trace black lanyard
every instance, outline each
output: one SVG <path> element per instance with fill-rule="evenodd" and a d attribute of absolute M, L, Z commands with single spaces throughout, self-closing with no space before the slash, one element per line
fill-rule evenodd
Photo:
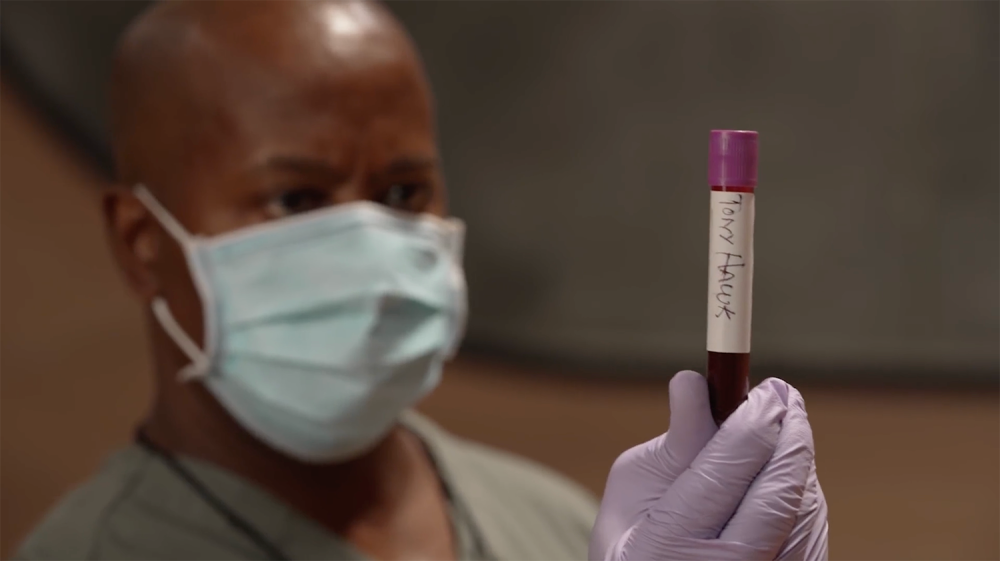
<path fill-rule="evenodd" d="M 189 470 L 182 465 L 173 454 L 151 441 L 142 429 L 138 429 L 136 436 L 137 443 L 163 460 L 166 465 L 179 477 L 192 488 L 201 499 L 219 514 L 234 528 L 255 544 L 266 555 L 268 560 L 281 561 L 289 560 L 287 556 L 255 527 L 236 513 L 214 494 Z"/>
<path fill-rule="evenodd" d="M 254 526 L 236 513 L 207 488 L 205 484 L 179 462 L 173 454 L 153 442 L 140 427 L 136 434 L 136 443 L 162 459 L 171 470 L 195 491 L 200 498 L 227 521 L 232 527 L 241 533 L 267 555 L 267 559 L 277 561 L 287 561 L 289 558 Z M 449 484 L 440 476 L 441 472 L 433 453 L 426 451 L 439 477 L 439 482 L 448 501 L 456 510 L 460 511 L 466 528 L 471 532 L 471 537 L 479 559 L 496 559 L 488 547 L 468 508 L 453 492 Z M 453 526 L 455 531 L 460 531 L 457 527 Z"/>

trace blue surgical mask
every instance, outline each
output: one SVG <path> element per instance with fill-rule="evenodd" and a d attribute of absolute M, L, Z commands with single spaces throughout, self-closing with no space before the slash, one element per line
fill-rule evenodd
<path fill-rule="evenodd" d="M 457 349 L 466 317 L 466 288 L 461 262 L 464 227 L 460 221 L 424 215 L 403 215 L 367 201 L 345 204 L 209 238 L 191 234 L 140 184 L 134 193 L 184 249 L 193 280 L 202 300 L 205 338 L 201 347 L 178 325 L 163 298 L 153 301 L 153 312 L 165 331 L 193 362 L 181 372 L 182 379 L 199 379 L 243 427 L 276 450 L 306 462 L 327 462 L 354 457 L 373 447 L 391 428 L 401 413 L 437 386 L 444 361 Z"/>

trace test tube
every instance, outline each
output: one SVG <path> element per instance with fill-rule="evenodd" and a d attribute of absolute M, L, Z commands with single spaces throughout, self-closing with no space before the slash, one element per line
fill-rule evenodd
<path fill-rule="evenodd" d="M 749 388 L 749 370 L 751 333 L 755 188 L 757 183 L 758 133 L 754 131 L 734 130 L 712 130 L 710 136 L 709 161 L 710 211 L 707 340 L 708 361 L 707 372 L 711 410 L 716 423 L 720 425 L 746 398 Z"/>

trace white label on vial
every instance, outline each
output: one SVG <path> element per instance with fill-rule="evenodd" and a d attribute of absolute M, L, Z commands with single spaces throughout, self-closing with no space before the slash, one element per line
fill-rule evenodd
<path fill-rule="evenodd" d="M 750 353 L 752 300 L 754 211 L 754 194 L 747 193 L 711 191 L 707 333 L 707 351 L 727 353 Z"/>

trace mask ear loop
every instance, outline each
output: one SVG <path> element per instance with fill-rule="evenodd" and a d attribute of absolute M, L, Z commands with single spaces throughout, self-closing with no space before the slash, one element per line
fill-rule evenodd
<path fill-rule="evenodd" d="M 153 313 L 164 330 L 181 350 L 188 356 L 192 363 L 181 369 L 178 375 L 181 382 L 207 375 L 210 364 L 210 359 L 195 341 L 187 334 L 174 317 L 165 298 L 157 297 L 151 304 Z M 144 185 L 138 184 L 134 189 L 134 194 L 153 215 L 167 231 L 186 250 L 196 240 L 187 231 L 159 202 Z"/>
<path fill-rule="evenodd" d="M 452 260 L 452 288 L 454 292 L 453 297 L 460 299 L 454 320 L 454 331 L 452 339 L 445 350 L 445 360 L 451 360 L 457 355 L 465 333 L 468 311 L 467 288 L 463 268 L 465 223 L 454 219 L 449 221 L 448 249 Z"/>
<path fill-rule="evenodd" d="M 154 216 L 173 238 L 185 247 L 193 241 L 193 237 L 151 193 L 143 184 L 137 184 L 132 192 Z"/>
<path fill-rule="evenodd" d="M 179 380 L 183 382 L 196 378 L 203 377 L 208 373 L 210 361 L 202 350 L 188 335 L 175 319 L 170 310 L 166 300 L 158 296 L 152 303 L 152 309 L 161 326 L 184 353 L 191 359 L 192 363 L 180 370 L 178 374 Z"/>

